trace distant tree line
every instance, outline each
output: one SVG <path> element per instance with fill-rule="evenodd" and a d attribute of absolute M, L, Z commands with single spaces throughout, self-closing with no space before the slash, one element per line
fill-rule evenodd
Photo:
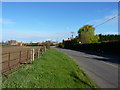
<path fill-rule="evenodd" d="M 7 44 L 16 43 L 18 41 L 14 40 L 9 40 L 5 42 L 3 41 L 2 40 L 2 44 Z"/>
<path fill-rule="evenodd" d="M 99 42 L 100 42 L 109 41 L 107 42 L 114 41 L 120 41 L 120 35 L 105 35 L 99 34 L 99 39 L 100 37 Z"/>

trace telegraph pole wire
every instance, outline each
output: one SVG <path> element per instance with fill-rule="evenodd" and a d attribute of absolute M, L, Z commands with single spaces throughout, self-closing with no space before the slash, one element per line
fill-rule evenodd
<path fill-rule="evenodd" d="M 95 26 L 93 27 L 97 27 L 106 23 L 110 21 L 119 16 L 120 15 L 117 15 L 107 20 L 102 23 Z"/>

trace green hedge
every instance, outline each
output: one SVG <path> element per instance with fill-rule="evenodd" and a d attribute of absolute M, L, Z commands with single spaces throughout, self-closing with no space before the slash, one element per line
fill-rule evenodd
<path fill-rule="evenodd" d="M 85 44 L 73 44 L 72 42 L 68 41 L 66 42 L 64 42 L 64 48 L 78 50 L 84 50 L 91 51 L 102 52 L 109 53 L 118 54 L 119 56 L 120 50 L 120 41 L 108 42 L 97 43 Z"/>

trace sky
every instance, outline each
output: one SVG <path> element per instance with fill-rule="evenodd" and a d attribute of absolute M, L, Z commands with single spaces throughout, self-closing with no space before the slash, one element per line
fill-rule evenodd
<path fill-rule="evenodd" d="M 2 2 L 119 2 L 119 0 L 2 0 Z"/>
<path fill-rule="evenodd" d="M 75 32 L 74 34 L 74 38 L 77 34 L 77 31 L 83 26 L 87 24 L 94 25 L 94 26 L 99 24 L 117 15 L 118 13 L 118 3 L 116 2 L 3 2 L 2 5 L 2 18 L 0 18 L 0 22 L 2 25 L 2 37 L 3 41 L 12 40 L 10 39 L 25 42 L 39 42 L 48 40 L 57 41 L 62 41 L 63 39 L 65 40 L 71 37 L 71 32 Z M 118 34 L 118 18 L 116 18 L 98 27 L 96 27 L 95 34 Z"/>

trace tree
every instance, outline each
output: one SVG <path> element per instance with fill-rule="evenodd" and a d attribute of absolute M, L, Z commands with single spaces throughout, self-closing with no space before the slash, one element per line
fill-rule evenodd
<path fill-rule="evenodd" d="M 93 43 L 97 43 L 100 38 L 99 35 L 94 35 L 92 42 Z"/>
<path fill-rule="evenodd" d="M 98 38 L 99 40 L 99 37 L 94 35 L 94 30 L 96 29 L 92 26 L 94 25 L 85 25 L 79 29 L 78 32 L 80 40 L 82 43 L 92 43 L 97 41 Z M 97 39 L 95 38 L 96 36 L 97 38 Z"/>
<path fill-rule="evenodd" d="M 9 44 L 18 42 L 15 40 L 10 40 L 6 42 Z"/>

